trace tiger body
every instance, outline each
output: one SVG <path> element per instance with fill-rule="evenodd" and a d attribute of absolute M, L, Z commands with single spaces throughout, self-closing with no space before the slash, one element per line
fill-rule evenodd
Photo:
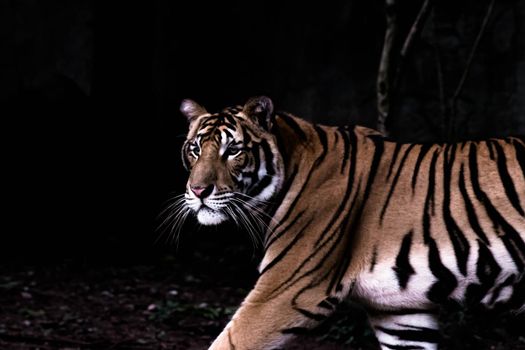
<path fill-rule="evenodd" d="M 525 144 L 521 139 L 512 138 L 450 144 L 405 144 L 389 141 L 373 130 L 362 127 L 339 128 L 312 124 L 288 114 L 273 114 L 272 102 L 264 98 L 247 104 L 248 108 L 230 110 L 230 125 L 215 125 L 213 129 L 215 150 L 240 136 L 250 134 L 250 153 L 257 154 L 258 162 L 245 154 L 244 165 L 226 164 L 225 169 L 235 181 L 229 185 L 253 198 L 262 195 L 274 205 L 263 209 L 272 213 L 264 243 L 265 254 L 259 266 L 260 276 L 255 286 L 210 349 L 267 349 L 283 347 L 294 335 L 309 330 L 328 317 L 342 300 L 349 298 L 359 302 L 368 310 L 371 323 L 383 349 L 436 349 L 439 341 L 437 313 L 440 304 L 450 300 L 493 307 L 502 305 L 515 310 L 523 308 L 525 296 L 524 274 L 525 256 L 525 177 Z M 202 121 L 218 117 L 195 107 L 181 110 L 193 117 L 184 156 L 191 172 L 188 184 L 188 203 L 192 203 L 193 184 L 209 179 L 216 188 L 209 198 L 221 198 L 219 175 L 197 175 L 193 172 L 200 165 L 210 164 L 210 158 L 204 159 L 204 143 L 200 155 L 188 156 L 188 148 L 201 132 L 210 133 L 210 129 L 202 128 Z M 251 167 L 252 182 L 242 183 L 243 170 Z M 257 201 L 246 208 L 259 208 Z M 269 173 L 264 186 L 258 186 Z"/>

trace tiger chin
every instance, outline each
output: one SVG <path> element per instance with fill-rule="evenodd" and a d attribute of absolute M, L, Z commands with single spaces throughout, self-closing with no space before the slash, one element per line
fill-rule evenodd
<path fill-rule="evenodd" d="M 259 223 L 265 228 L 264 255 L 259 267 L 260 278 L 225 328 L 211 345 L 209 349 L 266 349 L 283 348 L 293 337 L 312 329 L 329 317 L 343 300 L 350 299 L 363 304 L 382 349 L 437 349 L 440 341 L 438 318 L 440 305 L 449 301 L 512 310 L 523 310 L 525 302 L 525 142 L 515 137 L 449 144 L 421 144 L 397 143 L 383 137 L 377 131 L 360 126 L 336 127 L 312 124 L 287 113 L 275 113 L 272 101 L 264 96 L 250 99 L 244 106 L 229 107 L 212 114 L 192 100 L 183 100 L 181 110 L 189 122 L 189 133 L 182 149 L 182 160 L 189 173 L 185 196 L 185 216 L 192 212 L 202 225 L 217 225 L 229 219 L 251 231 Z"/>

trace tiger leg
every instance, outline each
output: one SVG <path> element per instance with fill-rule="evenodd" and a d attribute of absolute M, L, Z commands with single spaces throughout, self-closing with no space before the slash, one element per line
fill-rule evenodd
<path fill-rule="evenodd" d="M 334 311 L 337 298 L 321 298 L 324 294 L 316 288 L 308 291 L 303 290 L 299 291 L 287 291 L 276 296 L 262 292 L 256 287 L 250 293 L 224 329 L 213 343 L 209 349 L 214 350 L 240 350 L 277 349 L 281 348 L 296 335 L 305 332 L 314 327 L 328 317 Z"/>
<path fill-rule="evenodd" d="M 424 312 L 411 312 L 407 314 L 375 314 L 370 316 L 370 321 L 382 350 L 401 349 L 413 349 L 436 350 L 440 339 L 440 335 L 438 323 L 438 315 L 434 313 Z"/>

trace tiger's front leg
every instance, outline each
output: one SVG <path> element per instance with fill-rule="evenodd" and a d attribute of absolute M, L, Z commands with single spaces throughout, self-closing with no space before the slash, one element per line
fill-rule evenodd
<path fill-rule="evenodd" d="M 438 323 L 438 316 L 436 312 L 422 310 L 419 312 L 412 310 L 412 312 L 405 314 L 375 314 L 370 316 L 370 321 L 382 350 L 397 349 L 410 349 L 437 350 L 440 339 L 440 335 Z"/>
<path fill-rule="evenodd" d="M 307 285 L 296 284 L 291 288 L 281 290 L 278 285 L 269 284 L 265 279 L 261 279 L 251 291 L 225 328 L 208 349 L 215 350 L 235 349 L 240 350 L 275 349 L 280 348 L 297 334 L 313 328 L 325 319 L 333 312 L 338 299 L 331 297 L 326 298 L 326 285 L 322 284 L 311 288 Z"/>

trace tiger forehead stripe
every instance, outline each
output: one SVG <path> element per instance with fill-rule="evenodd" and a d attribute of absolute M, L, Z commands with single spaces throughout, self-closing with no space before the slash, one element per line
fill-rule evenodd
<path fill-rule="evenodd" d="M 238 128 L 238 122 L 233 114 L 224 112 L 220 112 L 222 113 L 214 114 L 204 118 L 200 126 L 198 133 L 204 139 L 210 138 L 214 134 L 221 133 L 227 130 L 228 134 L 232 136 L 231 132 L 236 132 Z"/>
<path fill-rule="evenodd" d="M 243 118 L 228 112 L 221 112 L 221 113 L 210 115 L 203 120 L 201 125 L 197 134 L 202 137 L 202 141 L 206 141 L 215 137 L 216 142 L 222 143 L 222 134 L 226 134 L 230 140 L 231 139 L 244 142 L 247 146 L 251 144 L 253 139 L 257 139 L 257 134 L 250 126 L 245 123 Z"/>

